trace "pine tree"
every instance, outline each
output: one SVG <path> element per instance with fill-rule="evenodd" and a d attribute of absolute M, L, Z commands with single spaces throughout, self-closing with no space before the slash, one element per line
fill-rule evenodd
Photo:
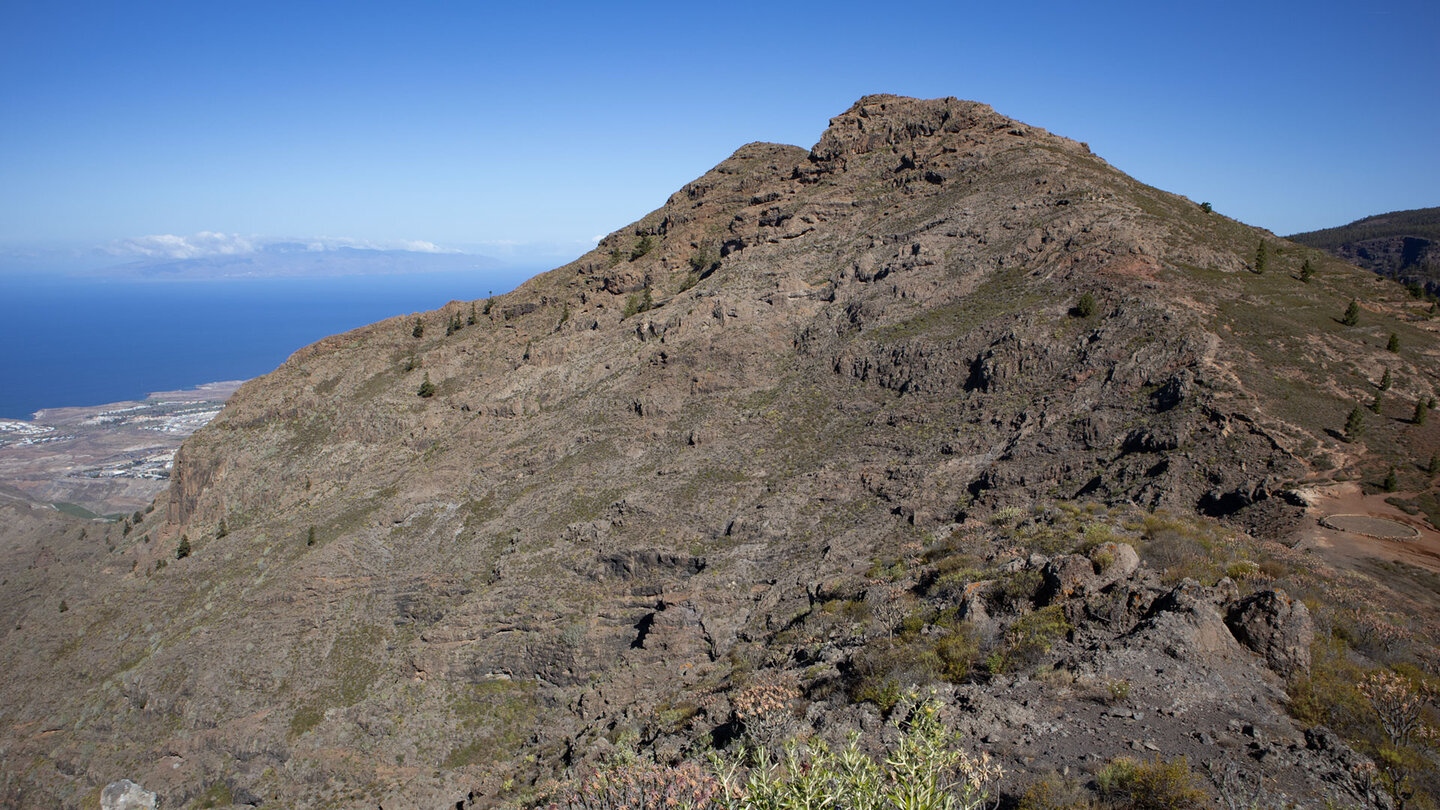
<path fill-rule="evenodd" d="M 1380 414 L 1383 407 L 1383 392 L 1377 392 L 1373 401 L 1369 408 L 1372 413 Z"/>
<path fill-rule="evenodd" d="M 1268 251 L 1265 243 L 1261 241 L 1256 250 L 1254 260 L 1254 272 L 1258 274 L 1263 274 L 1266 270 L 1268 266 Z"/>
<path fill-rule="evenodd" d="M 1393 466 L 1389 468 L 1387 475 L 1384 480 L 1382 486 L 1385 492 L 1395 492 L 1398 488 L 1398 480 L 1395 469 Z"/>
<path fill-rule="evenodd" d="M 1308 258 L 1303 263 L 1300 272 L 1300 280 L 1303 282 L 1308 284 L 1314 276 L 1314 266 Z"/>
<path fill-rule="evenodd" d="M 424 323 L 418 316 L 414 321 L 412 331 L 412 336 L 415 338 L 419 338 L 423 337 L 424 331 Z"/>
<path fill-rule="evenodd" d="M 1091 293 L 1087 292 L 1080 297 L 1075 309 L 1077 315 L 1082 318 L 1088 318 L 1095 312 L 1096 304 L 1094 297 Z"/>
<path fill-rule="evenodd" d="M 1345 436 L 1347 441 L 1354 441 L 1363 435 L 1365 427 L 1365 421 L 1362 409 L 1360 405 L 1356 404 L 1347 418 L 1344 430 Z"/>
<path fill-rule="evenodd" d="M 176 550 L 176 560 L 187 558 L 191 553 L 191 546 L 187 534 L 182 534 Z"/>
<path fill-rule="evenodd" d="M 1386 391 L 1390 389 L 1392 385 L 1392 378 L 1391 371 L 1387 368 L 1385 371 L 1379 384 L 1379 390 Z"/>
<path fill-rule="evenodd" d="M 1422 398 L 1416 402 L 1412 419 L 1413 425 L 1422 426 L 1425 424 L 1428 414 L 1428 403 Z"/>
<path fill-rule="evenodd" d="M 1398 353 L 1400 348 L 1398 336 L 1396 333 L 1391 333 L 1388 339 L 1386 349 L 1393 353 Z"/>
<path fill-rule="evenodd" d="M 224 518 L 222 517 L 220 521 L 215 535 L 216 539 L 221 539 L 228 535 L 228 527 Z"/>
<path fill-rule="evenodd" d="M 429 378 L 427 371 L 424 379 L 417 392 L 417 395 L 423 398 L 427 398 L 431 397 L 435 394 L 436 388 Z"/>
<path fill-rule="evenodd" d="M 472 302 L 467 320 L 467 325 L 475 325 L 477 322 L 477 316 L 475 304 Z"/>
<path fill-rule="evenodd" d="M 1434 476 L 1440 473 L 1440 455 L 1436 455 L 1432 454 L 1427 467 L 1426 471 L 1429 475 Z"/>
<path fill-rule="evenodd" d="M 306 546 L 314 546 L 316 542 L 316 529 L 314 525 L 308 527 Z"/>
<path fill-rule="evenodd" d="M 1358 305 L 1358 301 L 1352 299 L 1344 314 L 1341 323 L 1346 326 L 1354 326 L 1358 324 L 1360 309 Z"/>

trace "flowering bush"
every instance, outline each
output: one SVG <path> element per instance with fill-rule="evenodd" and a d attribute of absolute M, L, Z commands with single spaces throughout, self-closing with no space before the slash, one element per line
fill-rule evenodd
<path fill-rule="evenodd" d="M 777 761 L 766 748 L 750 751 L 751 766 L 746 770 L 739 759 L 728 760 L 716 757 L 713 762 L 723 788 L 716 797 L 722 810 L 825 810 L 831 808 L 850 810 L 978 810 L 990 804 L 990 786 L 1003 775 L 1002 769 L 984 753 L 974 757 L 956 745 L 956 738 L 938 718 L 938 705 L 930 700 L 915 707 L 904 724 L 905 734 L 878 760 L 862 752 L 856 738 L 837 753 L 817 741 L 804 751 L 791 745 Z"/>
<path fill-rule="evenodd" d="M 712 753 L 710 771 L 691 761 L 674 767 L 632 762 L 610 763 L 573 777 L 551 789 L 539 806 L 552 810 L 978 810 L 992 806 L 991 787 L 1004 773 L 984 752 L 976 757 L 958 747 L 955 735 L 938 719 L 938 704 L 929 700 L 911 709 L 900 739 L 878 758 L 864 753 L 856 737 L 837 752 L 818 741 L 803 747 L 789 743 L 778 757 L 763 745 L 743 750 L 733 759 Z"/>

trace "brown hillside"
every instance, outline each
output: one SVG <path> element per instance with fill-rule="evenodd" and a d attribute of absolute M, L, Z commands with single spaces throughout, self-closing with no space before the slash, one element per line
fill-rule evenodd
<path fill-rule="evenodd" d="M 1428 493 L 1431 479 L 1418 468 L 1440 444 L 1436 425 L 1408 421 L 1440 372 L 1432 326 L 1395 285 L 1132 180 L 1077 144 L 967 101 L 867 96 L 833 120 L 813 150 L 754 142 L 582 257 L 496 298 L 378 323 L 301 349 L 274 373 L 246 384 L 213 423 L 186 441 L 157 513 L 115 545 L 64 615 L 36 606 L 4 637 L 5 691 L 0 747 L 17 803 L 81 805 L 107 782 L 129 776 L 177 805 L 223 787 L 235 801 L 280 806 L 436 806 L 517 797 L 532 783 L 627 744 L 669 763 L 739 735 L 733 695 L 768 678 L 794 684 L 792 733 L 873 732 L 905 686 L 939 686 L 955 723 L 1007 762 L 1012 797 L 1047 769 L 1080 768 L 1132 750 L 1214 758 L 1305 802 L 1358 801 L 1364 789 L 1347 772 L 1360 755 L 1285 713 L 1285 678 L 1304 677 L 1294 656 L 1224 623 L 1250 593 L 1350 580 L 1274 543 L 1306 522 L 1307 491 L 1399 468 L 1401 489 Z M 1384 368 L 1394 379 L 1360 443 L 1342 434 L 1354 403 L 1370 404 Z M 1105 682 L 1132 689 L 1124 716 L 1093 699 Z M 919 652 L 962 633 L 977 649 L 969 658 Z M 97 562 L 77 558 L 46 574 L 59 580 Z M 1352 298 L 1364 312 L 1354 328 L 1338 321 Z M 1308 285 L 1295 276 L 1306 257 L 1320 270 Z M 1265 273 L 1250 268 L 1260 243 L 1271 253 Z M 173 559 L 183 533 L 194 553 Z"/>

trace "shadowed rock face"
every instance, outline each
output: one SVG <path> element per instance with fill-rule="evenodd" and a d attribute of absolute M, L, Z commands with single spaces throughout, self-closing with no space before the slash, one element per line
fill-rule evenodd
<path fill-rule="evenodd" d="M 702 735 L 723 736 L 735 672 L 801 660 L 847 672 L 849 648 L 801 652 L 783 632 L 823 600 L 823 583 L 863 579 L 873 560 L 1004 508 L 1072 498 L 1221 514 L 1256 531 L 1280 533 L 1299 513 L 1279 494 L 1309 471 L 1306 454 L 1345 452 L 1322 409 L 1295 408 L 1268 385 L 1281 376 L 1319 401 L 1344 401 L 1312 354 L 1355 351 L 1343 336 L 1315 339 L 1311 356 L 1286 350 L 1308 311 L 1343 307 L 1350 289 L 1312 288 L 1319 304 L 1275 313 L 1273 335 L 1242 319 L 1279 281 L 1243 271 L 1262 233 L 1130 180 L 1077 143 L 1006 118 L 975 102 L 867 96 L 833 121 L 814 149 L 751 143 L 582 257 L 492 301 L 454 303 L 421 317 L 428 328 L 416 339 L 409 314 L 318 342 L 238 392 L 218 419 L 183 445 L 163 510 L 109 553 L 111 571 L 28 659 L 18 652 L 39 636 L 11 633 L 7 758 L 54 750 L 67 768 L 30 777 L 35 795 L 75 796 L 124 772 L 172 802 L 196 797 L 219 780 L 252 796 L 310 807 L 336 783 L 353 802 L 446 803 L 496 795 L 507 779 L 531 780 L 600 753 L 633 728 L 661 760 L 679 757 Z M 1014 561 L 1048 588 L 1040 602 L 1072 612 L 1093 649 L 1076 666 L 1120 674 L 1168 656 L 1185 662 L 1211 716 L 1223 716 L 1223 684 L 1250 683 L 1263 721 L 1287 728 L 1266 659 L 1242 649 L 1220 613 L 1237 595 L 1177 592 L 1148 615 L 1141 609 L 1167 594 L 1128 546 L 1110 545 L 1101 556 Z M 954 699 L 1000 716 L 1021 704 L 969 684 Z M 1006 615 L 977 589 L 964 604 L 988 622 Z M 834 726 L 874 727 L 874 717 L 836 705 Z M 1071 312 L 1083 292 L 1098 302 L 1090 318 Z M 34 736 L 45 715 L 62 728 L 53 739 Z M 176 561 L 172 549 L 184 533 L 194 553 Z M 427 374 L 435 395 L 416 396 Z"/>

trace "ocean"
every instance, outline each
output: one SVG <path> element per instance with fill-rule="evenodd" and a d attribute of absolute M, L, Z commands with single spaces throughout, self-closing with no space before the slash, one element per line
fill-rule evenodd
<path fill-rule="evenodd" d="M 41 408 L 94 405 L 143 398 L 148 392 L 179 389 L 214 381 L 251 378 L 272 371 L 294 351 L 321 338 L 396 315 L 435 309 L 451 300 L 473 300 L 508 291 L 537 271 L 508 270 L 319 278 L 242 279 L 214 281 L 119 281 L 17 274 L 0 275 L 0 418 L 28 419 Z"/>

